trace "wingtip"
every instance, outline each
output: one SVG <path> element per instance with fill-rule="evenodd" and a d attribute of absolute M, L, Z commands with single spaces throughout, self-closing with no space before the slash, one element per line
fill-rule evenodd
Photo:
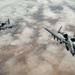
<path fill-rule="evenodd" d="M 47 28 L 43 28 L 46 30 L 47 30 Z"/>

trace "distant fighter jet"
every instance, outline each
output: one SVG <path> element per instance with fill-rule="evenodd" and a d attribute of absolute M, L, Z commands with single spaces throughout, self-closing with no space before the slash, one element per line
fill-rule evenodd
<path fill-rule="evenodd" d="M 74 37 L 67 36 L 69 35 L 63 32 L 60 32 L 60 31 L 62 27 L 63 26 L 61 26 L 58 31 L 58 33 L 62 34 L 64 38 L 62 38 L 60 37 L 49 29 L 45 28 L 45 30 L 46 30 L 50 33 L 51 33 L 55 40 L 56 37 L 58 42 L 59 39 L 60 41 L 60 45 L 61 43 L 65 43 L 65 44 L 67 51 L 71 50 L 70 51 L 73 56 L 75 55 L 75 45 L 72 43 L 75 41 L 75 37 L 73 36 Z"/>
<path fill-rule="evenodd" d="M 8 28 L 12 28 L 17 25 L 7 26 L 4 25 L 10 25 L 10 20 L 9 19 L 5 22 L 0 24 L 0 30 L 4 30 Z"/>

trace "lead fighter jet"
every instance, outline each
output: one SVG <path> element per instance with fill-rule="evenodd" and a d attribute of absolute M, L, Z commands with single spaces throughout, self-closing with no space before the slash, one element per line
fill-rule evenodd
<path fill-rule="evenodd" d="M 46 30 L 50 33 L 51 33 L 55 40 L 56 37 L 58 42 L 59 39 L 60 41 L 60 45 L 61 43 L 65 43 L 65 44 L 67 51 L 71 51 L 70 52 L 74 57 L 75 53 L 75 45 L 72 43 L 75 41 L 75 37 L 74 36 L 72 37 L 71 38 L 68 34 L 61 32 L 60 31 L 62 27 L 62 25 L 58 31 L 58 33 L 62 34 L 62 35 L 64 38 L 59 37 L 56 33 L 53 32 L 49 29 L 45 28 L 45 30 Z"/>
<path fill-rule="evenodd" d="M 6 25 L 10 25 L 10 20 L 9 19 L 5 22 L 0 24 L 0 30 L 4 30 L 8 28 L 12 28 L 17 25 L 5 26 Z"/>

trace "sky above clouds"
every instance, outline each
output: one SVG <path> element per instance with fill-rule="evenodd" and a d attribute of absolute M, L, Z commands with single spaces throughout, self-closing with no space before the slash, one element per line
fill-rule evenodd
<path fill-rule="evenodd" d="M 54 32 L 58 31 L 59 27 L 62 26 L 63 26 L 62 30 L 60 30 L 66 32 L 70 35 L 73 35 L 75 31 L 74 29 L 75 25 L 75 4 L 75 0 L 0 0 L 0 23 L 3 22 L 5 22 L 9 17 L 12 26 L 13 25 L 17 25 L 16 27 L 11 29 L 7 29 L 4 31 L 0 31 L 0 74 L 3 75 L 75 75 L 75 57 L 72 56 L 65 48 L 64 44 L 61 45 L 61 44 L 52 38 L 52 36 L 44 29 L 45 27 L 48 28 L 52 29 Z"/>

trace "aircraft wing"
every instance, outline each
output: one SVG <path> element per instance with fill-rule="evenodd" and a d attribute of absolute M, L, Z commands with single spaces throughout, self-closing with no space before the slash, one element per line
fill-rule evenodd
<path fill-rule="evenodd" d="M 54 40 L 56 37 L 58 41 L 59 39 L 62 43 L 66 43 L 67 45 L 67 41 L 66 41 L 62 38 L 60 37 L 50 30 L 49 31 L 46 27 L 45 30 L 46 30 L 54 36 Z"/>
<path fill-rule="evenodd" d="M 2 27 L 1 29 L 13 28 L 14 27 L 18 25 L 14 25 L 10 26 Z"/>

